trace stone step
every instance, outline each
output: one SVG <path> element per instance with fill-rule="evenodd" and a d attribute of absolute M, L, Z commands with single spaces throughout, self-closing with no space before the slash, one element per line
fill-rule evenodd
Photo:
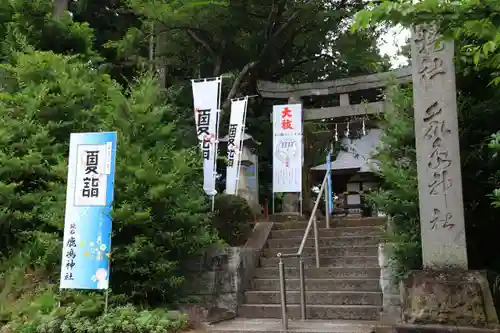
<path fill-rule="evenodd" d="M 463 327 L 440 325 L 397 324 L 383 324 L 377 321 L 359 320 L 327 320 L 309 319 L 304 321 L 299 319 L 297 320 L 288 320 L 288 328 L 287 332 L 294 333 L 390 333 L 494 333 L 499 333 L 499 328 L 485 328 Z M 210 325 L 204 323 L 202 332 L 225 333 L 283 333 L 281 319 L 261 318 L 257 319 L 247 318 L 237 318 Z"/>
<path fill-rule="evenodd" d="M 306 291 L 306 305 L 375 305 L 382 306 L 382 295 L 380 292 L 332 291 Z M 245 294 L 245 303 L 252 304 L 280 304 L 280 291 L 247 291 Z M 300 304 L 300 291 L 286 291 L 287 300 L 287 304 Z"/>
<path fill-rule="evenodd" d="M 376 326 L 380 328 L 380 323 L 375 321 L 369 321 L 325 320 L 317 320 L 309 319 L 304 321 L 299 319 L 297 320 L 288 320 L 288 328 L 287 332 L 300 333 L 373 333 Z M 283 333 L 281 319 L 273 318 L 261 318 L 257 319 L 247 318 L 234 318 L 236 319 L 225 321 L 211 325 L 207 325 L 203 328 L 208 332 L 221 333 Z"/>
<path fill-rule="evenodd" d="M 370 217 L 364 218 L 349 218 L 335 219 L 330 221 L 330 228 L 343 227 L 351 227 L 374 226 L 384 226 L 386 222 L 386 218 Z M 291 220 L 284 222 L 274 222 L 274 230 L 297 229 L 305 229 L 309 221 L 303 221 Z M 318 228 L 326 228 L 326 222 L 323 220 L 318 220 Z"/>
<path fill-rule="evenodd" d="M 308 291 L 372 291 L 376 292 L 380 290 L 379 279 L 374 279 L 363 278 L 353 279 L 315 278 L 309 278 L 306 273 L 305 283 L 307 292 Z M 260 291 L 276 291 L 280 290 L 279 277 L 274 278 L 254 278 L 251 283 L 251 290 Z M 290 291 L 300 290 L 300 280 L 286 275 L 286 289 Z"/>
<path fill-rule="evenodd" d="M 310 216 L 302 215 L 298 214 L 300 213 L 277 213 L 269 215 L 269 221 L 276 222 L 298 221 L 305 222 L 303 221 L 308 221 L 309 217 Z"/>
<path fill-rule="evenodd" d="M 375 268 L 379 268 L 378 263 L 378 257 L 374 256 L 370 257 L 366 256 L 355 256 L 351 257 L 345 256 L 338 257 L 330 256 L 320 257 L 320 266 L 329 267 L 352 267 Z M 262 267 L 267 267 L 271 266 L 278 267 L 278 257 L 260 257 L 260 263 Z M 298 267 L 298 259 L 294 257 L 283 258 L 284 266 Z M 304 262 L 306 267 L 315 267 L 316 264 L 314 255 L 310 257 L 305 257 Z"/>
<path fill-rule="evenodd" d="M 359 320 L 378 320 L 381 306 L 365 305 L 307 305 L 306 312 L 307 319 L 326 319 Z M 239 307 L 238 316 L 245 318 L 281 318 L 281 308 L 279 304 L 244 304 Z M 287 305 L 287 314 L 290 319 L 300 319 L 300 305 Z"/>
<path fill-rule="evenodd" d="M 396 324 L 389 328 L 385 327 L 377 327 L 375 332 L 379 333 L 389 333 L 387 332 L 396 333 L 500 333 L 500 328 L 497 327 L 493 328 L 483 328 L 445 325 L 430 324 L 427 325 L 417 324 Z"/>
<path fill-rule="evenodd" d="M 333 267 L 322 267 L 318 268 L 314 267 L 310 267 L 305 270 L 305 277 L 310 279 L 315 278 L 333 278 L 337 279 L 341 278 L 352 279 L 380 279 L 380 268 L 376 267 L 372 268 L 367 268 L 363 267 L 359 268 Z M 264 279 L 275 278 L 279 278 L 278 266 L 270 267 L 257 268 L 255 272 L 255 277 Z M 299 270 L 295 267 L 285 266 L 285 274 L 287 278 L 299 278 Z"/>
<path fill-rule="evenodd" d="M 381 237 L 383 234 L 383 228 L 380 226 L 366 226 L 362 227 L 348 227 L 322 228 L 318 229 L 320 237 L 328 237 L 351 236 L 370 236 Z M 271 230 L 271 239 L 282 238 L 289 238 L 298 237 L 302 238 L 305 232 L 305 228 L 298 229 Z M 314 236 L 312 231 L 309 236 L 311 238 Z"/>
<path fill-rule="evenodd" d="M 378 246 L 354 246 L 346 247 L 332 246 L 327 247 L 320 247 L 319 251 L 320 257 L 337 256 L 378 256 Z M 263 250 L 263 257 L 276 257 L 278 253 L 292 253 L 297 252 L 299 246 L 291 248 L 268 248 Z M 304 247 L 303 257 L 315 256 L 315 247 Z"/>
<path fill-rule="evenodd" d="M 380 237 L 364 236 L 346 236 L 342 237 L 328 237 L 330 238 L 323 237 L 322 239 L 320 236 L 318 240 L 320 247 L 331 246 L 369 246 L 367 245 L 377 246 L 381 241 Z M 301 243 L 302 239 L 300 236 L 295 238 L 288 238 L 268 239 L 268 248 L 286 248 L 299 247 Z M 310 247 L 314 246 L 314 238 L 308 238 L 306 242 L 306 246 Z"/>

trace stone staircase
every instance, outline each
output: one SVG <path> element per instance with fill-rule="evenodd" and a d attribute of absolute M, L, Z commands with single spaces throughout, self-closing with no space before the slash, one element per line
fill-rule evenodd
<path fill-rule="evenodd" d="M 380 269 L 378 265 L 378 245 L 382 237 L 384 218 L 353 218 L 332 221 L 330 229 L 326 229 L 324 221 L 319 224 L 321 268 L 315 268 L 313 238 L 311 234 L 305 250 L 308 264 L 305 270 L 306 282 L 307 321 L 300 320 L 300 297 L 297 258 L 286 259 L 285 273 L 287 277 L 288 330 L 282 330 L 277 257 L 277 252 L 290 253 L 296 252 L 302 238 L 307 221 L 276 222 L 260 259 L 260 266 L 257 270 L 250 289 L 245 294 L 245 303 L 239 307 L 238 318 L 204 326 L 204 330 L 192 332 L 225 333 L 393 333 L 412 333 L 416 332 L 435 333 L 500 333 L 499 329 L 482 329 L 452 326 L 399 324 L 381 321 L 382 296 L 379 284 L 380 278 Z"/>
<path fill-rule="evenodd" d="M 307 318 L 311 319 L 371 321 L 379 320 L 382 303 L 382 296 L 379 285 L 380 273 L 378 262 L 378 245 L 382 236 L 382 228 L 385 222 L 384 218 L 347 218 L 331 221 L 331 228 L 326 230 L 324 221 L 319 222 L 320 252 L 320 268 L 315 267 L 313 231 L 311 231 L 305 250 L 305 263 Z M 239 311 L 239 318 L 281 318 L 277 252 L 292 253 L 297 252 L 308 221 L 296 221 L 276 222 L 268 241 L 267 247 L 263 252 L 260 259 L 260 266 L 257 270 L 250 289 L 245 294 L 245 300 Z M 291 320 L 300 318 L 300 299 L 298 271 L 298 258 L 284 258 L 285 266 L 288 316 Z"/>

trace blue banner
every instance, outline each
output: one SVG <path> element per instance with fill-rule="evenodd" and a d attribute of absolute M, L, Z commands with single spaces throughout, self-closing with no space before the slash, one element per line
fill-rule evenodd
<path fill-rule="evenodd" d="M 117 132 L 102 132 L 98 133 L 71 133 L 69 156 L 64 233 L 60 280 L 60 289 L 108 289 L 110 261 L 111 231 L 112 226 L 111 213 L 113 197 L 117 136 Z"/>
<path fill-rule="evenodd" d="M 326 162 L 327 170 L 328 173 L 327 184 L 328 199 L 327 197 L 328 202 L 328 206 L 329 210 L 328 214 L 331 215 L 333 214 L 333 198 L 332 191 L 333 193 L 332 184 L 332 180 L 331 176 L 332 170 L 331 151 L 327 154 Z"/>

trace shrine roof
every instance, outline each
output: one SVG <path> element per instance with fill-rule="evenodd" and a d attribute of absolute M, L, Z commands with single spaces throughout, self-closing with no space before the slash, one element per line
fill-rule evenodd
<path fill-rule="evenodd" d="M 250 135 L 245 132 L 243 135 L 242 142 L 243 140 L 244 145 L 250 147 L 254 147 L 260 145 L 261 143 L 257 141 Z M 227 135 L 222 138 L 219 139 L 219 142 L 226 143 L 229 141 L 229 135 Z"/>
<path fill-rule="evenodd" d="M 345 149 L 341 150 L 334 161 L 332 161 L 332 170 L 348 170 L 362 173 L 373 172 L 378 169 L 378 161 L 372 157 L 375 153 L 383 132 L 379 129 L 368 130 L 367 134 L 358 139 L 352 140 L 344 137 L 341 142 Z M 325 163 L 311 168 L 311 170 L 318 171 L 327 171 L 327 164 Z"/>

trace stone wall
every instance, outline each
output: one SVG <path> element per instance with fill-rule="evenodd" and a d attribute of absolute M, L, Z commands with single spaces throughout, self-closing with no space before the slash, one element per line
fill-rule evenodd
<path fill-rule="evenodd" d="M 381 315 L 381 321 L 388 323 L 399 323 L 401 320 L 401 300 L 399 286 L 394 280 L 394 272 L 389 259 L 392 245 L 391 243 L 380 243 L 378 253 L 379 261 L 379 265 L 381 270 L 380 279 L 380 285 L 383 295 L 383 309 Z"/>
<path fill-rule="evenodd" d="M 196 316 L 201 317 L 200 321 L 216 322 L 232 318 L 237 315 L 239 306 L 243 299 L 243 293 L 249 286 L 259 262 L 261 251 L 265 245 L 273 224 L 272 222 L 258 222 L 255 226 L 251 237 L 243 247 L 229 247 L 222 249 L 215 249 L 208 251 L 203 257 L 193 261 L 192 272 L 186 282 L 190 294 L 199 300 L 195 311 L 192 306 L 183 305 L 180 309 L 188 312 L 196 312 Z"/>

